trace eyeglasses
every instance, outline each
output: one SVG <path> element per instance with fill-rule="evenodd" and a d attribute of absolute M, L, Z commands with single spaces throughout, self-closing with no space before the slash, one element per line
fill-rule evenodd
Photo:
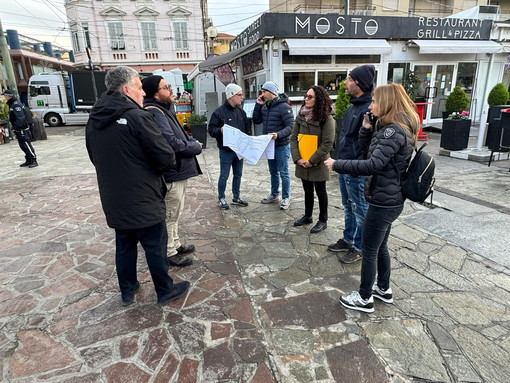
<path fill-rule="evenodd" d="M 307 100 L 315 98 L 315 96 L 309 95 L 308 94 L 304 96 L 304 99 L 309 99 Z"/>
<path fill-rule="evenodd" d="M 243 94 L 244 93 L 239 93 L 235 95 L 239 97 L 244 97 Z"/>
<path fill-rule="evenodd" d="M 159 90 L 164 89 L 168 90 L 172 89 L 172 86 L 169 84 L 163 86 L 159 88 L 157 89 Z"/>

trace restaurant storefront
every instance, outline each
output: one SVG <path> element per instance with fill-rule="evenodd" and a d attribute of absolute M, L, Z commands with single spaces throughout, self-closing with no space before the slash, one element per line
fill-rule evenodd
<path fill-rule="evenodd" d="M 428 103 L 425 108 L 424 123 L 431 123 L 441 121 L 446 98 L 457 84 L 466 91 L 471 100 L 472 120 L 479 120 L 488 90 L 496 83 L 501 81 L 507 56 L 502 45 L 490 39 L 493 22 L 489 20 L 447 18 L 346 16 L 330 14 L 275 14 L 268 13 L 263 15 L 232 41 L 230 52 L 202 62 L 199 66 L 201 71 L 211 70 L 224 72 L 233 68 L 236 82 L 242 86 L 247 98 L 256 98 L 257 93 L 264 81 L 275 81 L 297 106 L 307 89 L 313 84 L 323 85 L 335 99 L 339 83 L 358 65 L 373 64 L 377 72 L 376 85 L 391 82 L 404 83 L 409 80 L 412 72 L 417 83 L 416 101 Z"/>

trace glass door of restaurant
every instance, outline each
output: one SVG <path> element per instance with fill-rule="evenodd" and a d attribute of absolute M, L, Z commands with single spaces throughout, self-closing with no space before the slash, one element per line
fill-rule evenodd
<path fill-rule="evenodd" d="M 445 109 L 445 102 L 447 97 L 455 86 L 454 75 L 456 64 L 415 64 L 411 68 L 419 81 L 419 87 L 416 101 L 425 103 L 424 107 L 423 120 L 424 123 L 431 123 L 441 121 L 443 117 L 442 113 Z"/>

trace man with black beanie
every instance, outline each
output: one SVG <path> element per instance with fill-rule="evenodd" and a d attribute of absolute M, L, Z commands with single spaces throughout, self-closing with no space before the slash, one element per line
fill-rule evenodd
<path fill-rule="evenodd" d="M 162 76 L 153 75 L 142 79 L 142 86 L 145 93 L 144 108 L 152 113 L 164 137 L 175 152 L 176 160 L 176 166 L 164 173 L 164 176 L 168 191 L 165 197 L 168 233 L 168 260 L 171 266 L 187 266 L 192 264 L 192 259 L 184 255 L 195 252 L 195 246 L 191 244 L 186 245 L 181 243 L 178 232 L 178 220 L 183 210 L 188 179 L 202 174 L 196 155 L 200 154 L 202 150 L 202 144 L 192 137 L 188 136 L 177 120 L 173 104 L 175 101 L 172 86 Z"/>
<path fill-rule="evenodd" d="M 368 107 L 372 100 L 371 93 L 374 87 L 375 67 L 371 65 L 362 65 L 350 71 L 349 75 L 345 81 L 345 92 L 350 98 L 351 104 L 344 114 L 343 121 L 343 126 L 336 143 L 336 159 L 350 159 L 354 160 L 363 159 L 359 147 L 358 136 L 365 114 L 369 111 Z M 344 210 L 344 225 L 343 236 L 335 243 L 328 246 L 329 251 L 346 253 L 338 256 L 339 261 L 346 263 L 352 263 L 361 259 L 361 243 L 363 223 L 368 206 L 365 199 L 364 193 L 365 177 L 346 174 L 339 174 L 339 184 Z"/>

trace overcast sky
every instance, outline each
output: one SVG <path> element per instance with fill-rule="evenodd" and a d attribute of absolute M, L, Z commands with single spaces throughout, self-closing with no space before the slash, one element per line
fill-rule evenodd
<path fill-rule="evenodd" d="M 69 49 L 71 48 L 64 6 L 64 0 L 1 0 L 0 17 L 4 31 L 8 29 L 15 29 L 21 34 L 43 41 L 49 41 L 53 44 Z M 209 14 L 219 32 L 237 35 L 258 17 L 260 13 L 268 10 L 268 0 L 208 0 Z"/>

